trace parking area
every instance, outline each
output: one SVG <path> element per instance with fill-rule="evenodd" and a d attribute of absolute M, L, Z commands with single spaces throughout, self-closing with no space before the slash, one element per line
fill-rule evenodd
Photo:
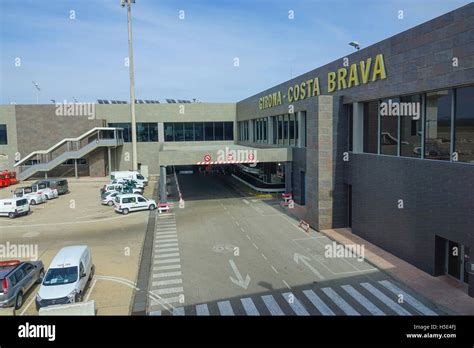
<path fill-rule="evenodd" d="M 83 296 L 84 300 L 95 300 L 97 315 L 128 315 L 137 275 L 139 259 L 143 243 L 149 215 L 148 211 L 135 212 L 127 215 L 116 214 L 113 207 L 101 205 L 99 189 L 109 182 L 108 178 L 85 178 L 83 179 L 68 179 L 70 192 L 55 199 L 49 200 L 43 204 L 32 206 L 30 214 L 12 219 L 0 216 L 0 244 L 6 247 L 27 245 L 37 249 L 38 258 L 44 263 L 46 269 L 59 250 L 65 246 L 78 245 L 88 245 L 92 252 L 95 274 Z M 37 315 L 34 302 L 39 286 L 36 286 L 27 293 L 22 308 L 17 311 L 15 315 Z M 0 198 L 8 198 L 12 196 L 12 190 L 20 186 L 25 186 L 31 183 L 24 183 L 0 190 Z M 154 184 L 152 180 L 144 191 L 144 197 L 152 197 Z M 5 259 L 0 254 L 0 261 Z"/>

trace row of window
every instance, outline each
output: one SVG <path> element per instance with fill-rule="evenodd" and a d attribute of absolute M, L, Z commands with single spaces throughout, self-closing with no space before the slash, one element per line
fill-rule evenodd
<path fill-rule="evenodd" d="M 158 123 L 137 123 L 137 142 L 158 142 Z M 131 123 L 108 123 L 109 127 L 123 128 L 123 134 L 124 142 L 131 142 L 132 138 Z"/>
<path fill-rule="evenodd" d="M 165 141 L 169 142 L 188 141 L 212 141 L 233 140 L 233 122 L 178 122 L 176 123 L 164 123 L 164 127 Z"/>
<path fill-rule="evenodd" d="M 363 152 L 370 153 L 441 160 L 451 160 L 474 163 L 474 86 L 455 89 L 445 90 L 423 94 L 364 103 Z M 381 116 L 382 102 L 386 105 L 397 103 L 414 106 L 419 105 L 419 115 L 415 116 Z M 352 118 L 350 113 L 349 121 L 350 133 L 350 150 L 352 150 Z M 349 111 L 353 110 L 349 106 Z"/>
<path fill-rule="evenodd" d="M 284 115 L 272 116 L 268 118 L 261 118 L 248 121 L 244 121 L 238 122 L 238 129 L 239 133 L 238 137 L 240 141 L 249 141 L 253 142 L 291 146 L 297 146 L 299 141 L 299 130 L 298 118 L 296 114 L 286 114 Z M 253 139 L 250 139 L 249 128 L 249 122 L 252 122 L 253 132 Z M 306 125 L 306 112 L 301 112 L 301 119 Z M 270 122 L 272 131 L 270 135 L 270 125 L 267 123 Z M 302 144 L 302 146 L 306 146 L 306 144 Z"/>
<path fill-rule="evenodd" d="M 8 144 L 7 133 L 7 126 L 4 124 L 0 124 L 0 145 L 6 145 Z"/>

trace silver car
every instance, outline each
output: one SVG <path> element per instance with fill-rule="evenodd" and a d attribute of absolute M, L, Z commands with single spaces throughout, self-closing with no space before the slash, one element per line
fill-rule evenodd
<path fill-rule="evenodd" d="M 17 310 L 23 305 L 25 294 L 32 288 L 35 283 L 41 283 L 44 276 L 44 267 L 42 261 L 21 262 L 17 260 L 5 261 L 0 262 L 0 307 L 7 307 L 14 306 Z"/>

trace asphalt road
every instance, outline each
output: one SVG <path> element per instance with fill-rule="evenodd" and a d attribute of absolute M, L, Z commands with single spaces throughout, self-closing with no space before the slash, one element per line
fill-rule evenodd
<path fill-rule="evenodd" d="M 180 175 L 178 179 L 186 207 L 179 209 L 177 201 L 172 212 L 157 215 L 154 248 L 151 262 L 149 315 L 351 315 L 427 315 L 444 314 L 436 306 L 365 261 L 356 257 L 337 257 L 325 255 L 326 246 L 334 246 L 333 241 L 315 230 L 308 234 L 298 227 L 298 222 L 284 212 L 278 200 L 245 195 L 231 177 Z"/>

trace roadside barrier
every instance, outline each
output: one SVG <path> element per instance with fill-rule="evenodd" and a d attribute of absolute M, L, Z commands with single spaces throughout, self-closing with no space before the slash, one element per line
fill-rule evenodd
<path fill-rule="evenodd" d="M 285 206 L 289 205 L 289 204 L 292 200 L 292 194 L 290 193 L 286 194 L 288 193 L 282 193 L 281 195 L 283 200 L 282 205 Z"/>
<path fill-rule="evenodd" d="M 183 209 L 185 207 L 185 203 L 183 199 L 179 185 L 179 184 L 176 172 L 175 167 L 173 167 L 174 175 L 175 180 L 178 193 L 179 199 L 179 208 Z"/>
<path fill-rule="evenodd" d="M 309 233 L 310 227 L 309 223 L 305 222 L 304 220 L 300 220 L 299 225 L 298 223 L 298 227 L 302 228 L 306 233 Z"/>
<path fill-rule="evenodd" d="M 172 205 L 173 204 L 167 203 L 159 203 L 158 206 L 158 211 L 159 213 L 168 212 L 170 209 Z"/>
<path fill-rule="evenodd" d="M 81 302 L 70 304 L 56 305 L 40 308 L 39 313 L 40 316 L 81 316 L 79 315 L 86 316 L 95 316 L 95 301 L 88 301 L 86 302 Z"/>

